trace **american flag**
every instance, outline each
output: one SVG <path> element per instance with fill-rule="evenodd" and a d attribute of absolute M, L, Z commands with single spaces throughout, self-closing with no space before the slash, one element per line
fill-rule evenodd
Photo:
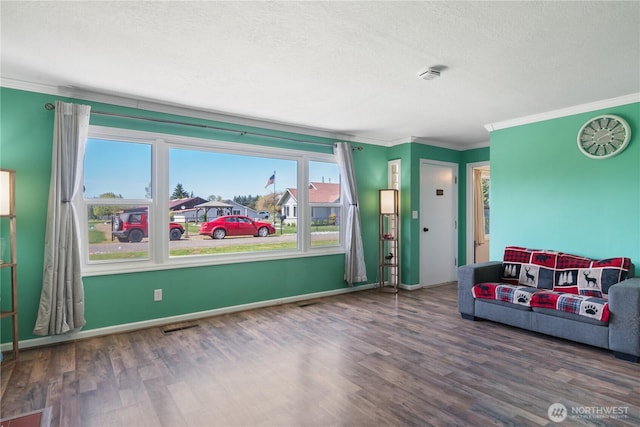
<path fill-rule="evenodd" d="M 274 184 L 275 182 L 275 172 L 274 170 L 274 174 L 270 176 L 265 185 L 265 189 L 266 188 L 270 185 Z"/>

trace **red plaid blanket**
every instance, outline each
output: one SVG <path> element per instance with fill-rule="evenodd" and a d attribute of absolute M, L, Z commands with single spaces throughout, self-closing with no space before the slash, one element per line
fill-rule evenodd
<path fill-rule="evenodd" d="M 550 291 L 543 291 L 534 293 L 531 299 L 531 307 L 548 308 L 576 314 L 599 320 L 605 323 L 608 322 L 610 313 L 608 303 L 605 299 L 580 295 L 563 293 Z"/>
<path fill-rule="evenodd" d="M 507 302 L 524 306 L 529 307 L 533 294 L 540 291 L 539 289 L 527 286 L 520 286 L 491 282 L 493 283 L 482 283 L 474 285 L 472 289 L 474 298 L 481 299 L 487 299 Z"/>

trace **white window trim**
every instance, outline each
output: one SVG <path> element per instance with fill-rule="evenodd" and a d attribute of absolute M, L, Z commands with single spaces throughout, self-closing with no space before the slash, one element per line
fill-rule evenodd
<path fill-rule="evenodd" d="M 153 231 L 152 236 L 164 236 L 168 231 L 164 224 L 169 223 L 169 211 L 160 207 L 169 205 L 169 189 L 168 174 L 159 171 L 169 171 L 169 150 L 173 148 L 207 150 L 214 148 L 216 152 L 274 158 L 297 161 L 298 173 L 297 188 L 307 188 L 309 174 L 308 161 L 335 162 L 335 156 L 330 154 L 216 140 L 92 125 L 89 129 L 89 138 L 151 144 L 152 152 L 151 200 L 147 199 L 137 200 L 142 204 L 149 204 L 152 210 L 150 226 Z M 310 212 L 307 191 L 298 191 L 298 219 L 303 218 L 302 227 L 298 227 L 298 248 L 290 250 L 212 255 L 195 255 L 180 257 L 169 257 L 169 238 L 149 239 L 149 259 L 125 260 L 103 262 L 95 261 L 89 262 L 85 239 L 88 234 L 88 204 L 112 204 L 113 200 L 90 199 L 86 201 L 80 191 L 73 201 L 79 216 L 82 239 L 81 247 L 83 258 L 82 272 L 83 276 L 150 271 L 169 269 L 283 259 L 311 257 L 344 253 L 344 227 L 340 227 L 340 246 L 311 247 L 310 234 L 311 230 L 310 221 L 305 219 Z M 340 203 L 343 213 L 345 212 L 344 204 Z"/>

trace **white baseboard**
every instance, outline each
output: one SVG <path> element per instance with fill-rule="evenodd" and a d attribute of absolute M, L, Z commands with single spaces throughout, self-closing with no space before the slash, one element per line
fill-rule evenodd
<path fill-rule="evenodd" d="M 236 312 L 309 300 L 376 288 L 378 284 L 368 284 L 352 287 L 276 299 L 209 310 L 155 319 L 82 331 L 73 331 L 66 334 L 42 337 L 19 341 L 19 348 L 24 349 L 55 344 L 70 341 L 125 332 L 164 325 L 178 322 L 182 322 Z M 13 343 L 9 342 L 0 345 L 0 351 L 11 351 Z"/>
<path fill-rule="evenodd" d="M 454 281 L 446 282 L 429 285 L 426 285 L 420 287 L 422 288 L 432 288 L 437 287 L 454 284 L 455 283 L 457 283 L 457 280 Z"/>
<path fill-rule="evenodd" d="M 404 284 L 400 284 L 399 286 L 400 288 L 405 290 L 412 291 L 420 289 L 424 288 L 423 287 L 421 284 L 409 285 Z"/>

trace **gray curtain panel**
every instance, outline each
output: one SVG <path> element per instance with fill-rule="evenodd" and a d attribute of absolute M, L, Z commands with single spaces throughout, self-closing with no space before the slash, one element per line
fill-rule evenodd
<path fill-rule="evenodd" d="M 90 106 L 67 103 L 57 101 L 55 109 L 51 179 L 48 205 L 42 289 L 37 318 L 33 333 L 37 335 L 50 335 L 61 334 L 82 328 L 86 323 L 84 315 L 84 294 L 82 281 L 78 216 L 73 201 L 82 186 L 82 166 L 88 133 L 90 113 Z"/>
<path fill-rule="evenodd" d="M 352 156 L 352 150 L 350 144 L 342 142 L 334 144 L 334 153 L 336 156 L 341 175 L 341 181 L 343 185 L 343 190 L 348 206 L 348 211 L 346 217 L 345 244 L 346 251 L 345 258 L 345 280 L 351 287 L 354 283 L 367 281 L 361 229 L 360 213 L 358 205 L 358 195 Z"/>

